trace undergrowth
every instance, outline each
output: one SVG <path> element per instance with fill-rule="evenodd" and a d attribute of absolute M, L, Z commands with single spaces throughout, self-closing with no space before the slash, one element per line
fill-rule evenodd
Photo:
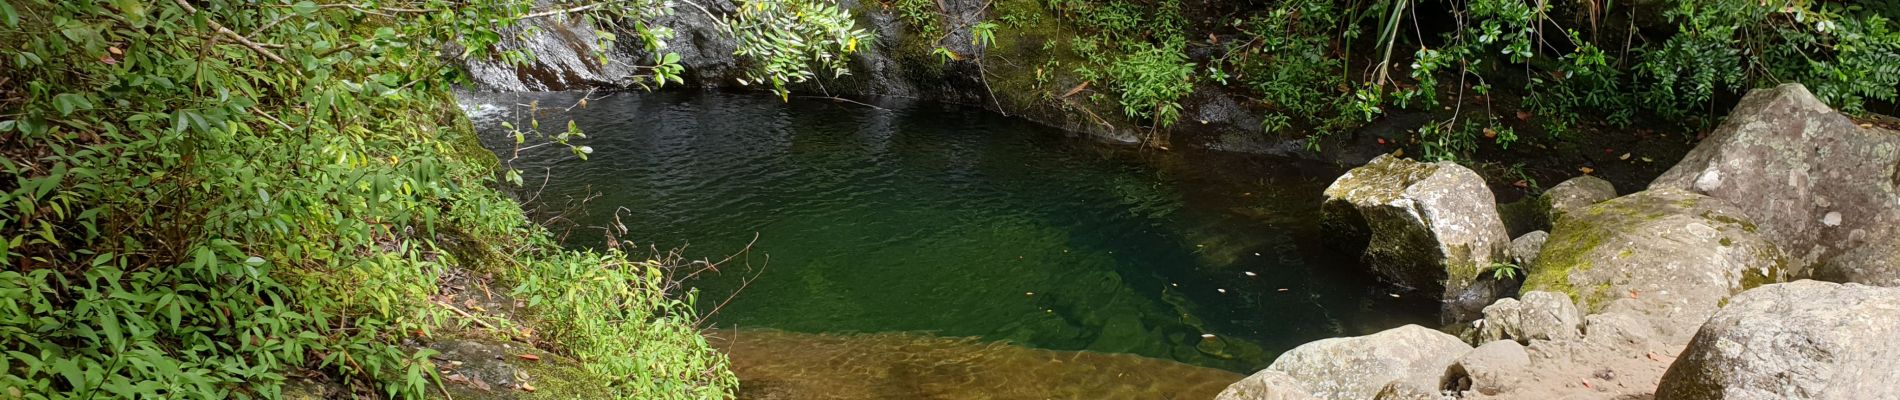
<path fill-rule="evenodd" d="M 533 54 L 486 54 L 486 50 L 522 18 L 641 19 L 665 10 L 658 2 L 577 3 L 408 1 L 321 3 L 309 1 L 99 1 L 8 0 L 0 6 L 0 121 L 0 240 L 0 398 L 276 398 L 289 374 L 315 370 L 370 397 L 418 398 L 438 384 L 429 351 L 405 351 L 403 341 L 432 336 L 461 322 L 431 301 L 446 270 L 458 268 L 491 273 L 530 302 L 528 321 L 551 343 L 614 381 L 600 383 L 624 398 L 729 398 L 737 381 L 694 326 L 693 296 L 665 283 L 659 265 L 612 249 L 604 253 L 563 250 L 499 190 L 494 156 L 478 146 L 448 91 L 462 77 L 438 50 L 455 41 L 467 56 L 529 60 Z M 677 56 L 661 56 L 644 69 L 653 83 L 670 81 Z M 655 28 L 642 38 L 656 49 L 668 34 Z"/>

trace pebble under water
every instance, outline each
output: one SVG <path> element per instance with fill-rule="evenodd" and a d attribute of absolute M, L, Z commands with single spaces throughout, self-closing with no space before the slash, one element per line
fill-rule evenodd
<path fill-rule="evenodd" d="M 1263 368 L 1279 353 L 1307 341 L 1435 321 L 1435 304 L 1419 295 L 1399 295 L 1366 275 L 1355 257 L 1326 249 L 1317 223 L 1321 191 L 1342 170 L 1330 165 L 1237 154 L 1187 150 L 1157 151 L 1070 138 L 1057 131 L 971 107 L 911 102 L 880 103 L 885 109 L 819 99 L 780 100 L 770 95 L 709 92 L 596 94 L 580 108 L 581 93 L 468 94 L 462 99 L 488 146 L 524 175 L 523 199 L 573 247 L 602 247 L 616 221 L 628 231 L 615 239 L 717 261 L 752 246 L 745 256 L 687 282 L 700 290 L 698 305 L 716 327 L 856 337 L 890 332 L 1046 349 L 1127 354 L 1243 373 Z M 590 137 L 575 142 L 593 148 L 587 161 L 560 144 L 519 149 L 500 124 L 526 114 L 515 104 L 539 103 L 542 126 L 553 132 L 571 120 Z"/>

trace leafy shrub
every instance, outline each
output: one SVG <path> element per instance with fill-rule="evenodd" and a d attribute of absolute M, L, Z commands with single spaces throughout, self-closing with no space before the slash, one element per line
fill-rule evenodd
<path fill-rule="evenodd" d="M 813 69 L 827 70 L 835 77 L 849 73 L 847 56 L 855 51 L 860 43 L 873 40 L 865 31 L 857 28 L 850 14 L 836 5 L 820 0 L 755 0 L 746 2 L 739 11 L 727 18 L 725 27 L 735 37 L 737 44 L 735 55 L 746 57 L 754 65 L 746 74 L 750 82 L 770 82 L 774 90 L 783 99 L 790 95 L 786 84 L 804 82 L 817 76 Z"/>
<path fill-rule="evenodd" d="M 1116 85 L 1124 112 L 1130 117 L 1151 119 L 1157 126 L 1169 126 L 1178 120 L 1181 108 L 1178 101 L 1193 89 L 1191 78 L 1195 68 L 1180 51 L 1154 47 L 1147 50 L 1131 54 L 1114 63 L 1109 70 L 1109 76 Z"/>
<path fill-rule="evenodd" d="M 397 342 L 434 333 L 453 321 L 430 302 L 442 274 L 452 266 L 487 271 L 543 298 L 613 300 L 617 310 L 590 310 L 548 299 L 527 310 L 591 369 L 624 378 L 613 387 L 627 398 L 728 398 L 735 384 L 723 358 L 706 345 L 691 323 L 691 298 L 676 298 L 650 284 L 651 264 L 630 262 L 626 255 L 560 251 L 546 231 L 527 222 L 516 204 L 494 189 L 496 159 L 477 144 L 448 91 L 461 72 L 437 52 L 454 42 L 471 57 L 488 57 L 487 49 L 524 18 L 645 18 L 661 3 L 642 1 L 536 7 L 533 1 L 501 1 L 472 6 L 440 1 L 318 4 L 312 1 L 84 2 L 19 0 L 0 3 L 0 76 L 0 164 L 8 173 L 0 190 L 0 309 L 0 398 L 273 398 L 292 370 L 313 369 L 387 397 L 420 398 L 436 372 L 426 352 L 406 352 Z M 661 56 L 641 79 L 664 83 L 677 69 L 676 56 Z M 659 49 L 663 34 L 649 30 L 648 45 Z M 523 61 L 532 55 L 511 52 L 501 56 Z"/>

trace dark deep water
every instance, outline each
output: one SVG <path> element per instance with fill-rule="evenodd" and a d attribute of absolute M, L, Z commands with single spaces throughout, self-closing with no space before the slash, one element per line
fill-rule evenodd
<path fill-rule="evenodd" d="M 600 228 L 619 220 L 629 231 L 618 239 L 664 248 L 684 246 L 691 258 L 723 259 L 758 237 L 748 259 L 695 279 L 701 311 L 709 311 L 754 276 L 741 293 L 709 318 L 719 326 L 813 333 L 907 332 L 1005 342 L 1042 349 L 1127 353 L 1240 372 L 1253 372 L 1290 347 L 1324 337 L 1369 333 L 1407 323 L 1434 322 L 1435 304 L 1416 295 L 1398 297 L 1366 276 L 1353 257 L 1324 249 L 1318 235 L 1318 206 L 1323 188 L 1343 170 L 1331 166 L 1260 157 L 1184 150 L 1157 152 L 1064 137 L 1060 132 L 973 108 L 928 103 L 886 104 L 890 111 L 817 99 L 782 101 L 768 94 L 705 93 L 603 94 L 567 112 L 581 94 L 473 94 L 463 99 L 488 145 L 523 173 L 531 208 L 570 211 L 569 247 L 601 247 L 605 239 Z M 543 129 L 557 132 L 570 118 L 590 137 L 576 141 L 594 150 L 586 162 L 558 144 L 527 149 L 512 161 L 514 142 L 497 124 L 514 118 L 505 106 L 540 101 Z"/>

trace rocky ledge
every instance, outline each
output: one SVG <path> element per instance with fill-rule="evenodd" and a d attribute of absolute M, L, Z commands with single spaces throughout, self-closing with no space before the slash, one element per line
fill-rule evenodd
<path fill-rule="evenodd" d="M 1398 285 L 1447 288 L 1447 326 L 1442 331 L 1409 326 L 1361 337 L 1320 340 L 1287 352 L 1266 369 L 1227 388 L 1222 400 L 1305 399 L 1900 399 L 1900 293 L 1900 194 L 1900 133 L 1859 123 L 1824 106 L 1799 84 L 1750 92 L 1727 120 L 1681 162 L 1642 191 L 1619 197 L 1609 184 L 1586 177 L 1557 186 L 1536 202 L 1551 231 L 1528 234 L 1497 252 L 1497 208 L 1492 203 L 1441 208 L 1448 186 L 1420 184 L 1439 174 L 1463 175 L 1455 165 L 1420 164 L 1383 157 L 1340 178 L 1327 193 L 1329 206 L 1365 246 L 1361 251 L 1377 273 Z M 1464 322 L 1468 309 L 1453 292 L 1485 278 L 1495 280 L 1497 300 L 1481 307 L 1480 319 Z M 1516 263 L 1516 273 L 1499 273 L 1468 250 Z M 1395 249 L 1405 249 L 1403 262 L 1391 262 Z"/>

